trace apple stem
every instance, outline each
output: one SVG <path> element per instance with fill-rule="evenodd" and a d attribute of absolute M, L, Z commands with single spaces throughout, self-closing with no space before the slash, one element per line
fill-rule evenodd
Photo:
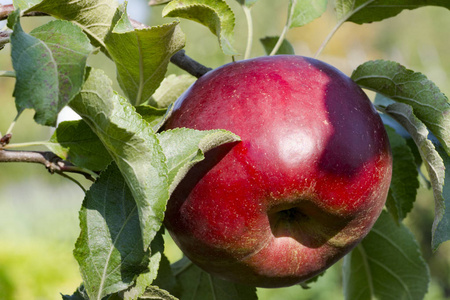
<path fill-rule="evenodd" d="M 327 36 L 317 51 L 314 56 L 314 58 L 317 58 L 322 52 L 325 47 L 334 35 L 339 28 L 353 15 L 359 11 L 373 2 L 374 2 L 374 0 L 370 0 L 365 3 L 354 9 L 349 11 L 346 15 L 342 17 Z"/>
<path fill-rule="evenodd" d="M 244 59 L 246 59 L 250 58 L 252 48 L 253 34 L 253 22 L 251 12 L 251 8 L 247 7 L 244 3 L 242 6 L 247 22 L 248 33 L 247 40 L 246 50 L 245 52 Z"/>
<path fill-rule="evenodd" d="M 269 55 L 270 56 L 272 56 L 276 54 L 281 46 L 284 40 L 288 30 L 290 29 L 291 21 L 292 23 L 292 18 L 297 1 L 298 0 L 293 0 L 289 11 L 287 20 L 282 32 L 276 44 Z"/>
<path fill-rule="evenodd" d="M 287 32 L 289 28 L 288 29 L 287 23 L 285 27 L 284 27 L 282 32 L 276 44 L 272 50 L 272 52 L 268 55 L 272 56 L 275 55 L 281 46 L 282 42 L 283 42 Z"/>
<path fill-rule="evenodd" d="M 6 135 L 11 134 L 12 134 L 13 129 L 15 125 L 23 110 L 19 111 L 18 113 L 10 125 L 6 133 Z"/>
<path fill-rule="evenodd" d="M 327 36 L 317 51 L 314 56 L 314 58 L 316 58 L 321 54 L 325 47 L 329 42 L 336 32 L 342 25 L 346 20 L 347 19 L 344 19 L 339 21 Z"/>

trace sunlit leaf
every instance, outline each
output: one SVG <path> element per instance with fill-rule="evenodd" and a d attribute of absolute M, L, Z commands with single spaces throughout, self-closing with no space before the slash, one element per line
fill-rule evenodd
<path fill-rule="evenodd" d="M 153 27 L 138 29 L 134 29 L 128 18 L 125 8 L 121 8 L 121 16 L 119 20 L 112 31 L 106 36 L 105 43 L 107 50 L 117 67 L 118 75 L 118 82 L 132 104 L 136 106 L 148 100 L 158 87 L 163 79 L 166 72 L 170 57 L 175 53 L 184 47 L 184 36 L 177 22 Z"/>
<path fill-rule="evenodd" d="M 99 46 L 105 49 L 104 40 L 112 25 L 119 3 L 117 0 L 80 0 L 76 1 L 68 0 L 60 0 L 56 1 L 52 0 L 44 0 L 29 9 L 29 11 L 40 11 L 61 19 L 72 21 L 84 30 L 84 32 L 88 35 L 95 46 Z"/>
<path fill-rule="evenodd" d="M 386 212 L 383 212 L 370 232 L 356 248 L 344 258 L 343 271 L 344 293 L 346 300 L 368 300 L 372 299 L 389 300 L 407 299 L 412 300 L 422 300 L 427 292 L 430 276 L 428 267 L 420 253 L 420 248 L 411 232 L 403 224 L 397 225 Z"/>
<path fill-rule="evenodd" d="M 14 0 L 12 1 L 15 9 L 19 9 L 23 11 L 26 10 L 31 7 L 41 2 L 43 0 Z"/>
<path fill-rule="evenodd" d="M 135 110 L 129 103 L 112 90 L 112 82 L 101 70 L 92 70 L 79 95 L 71 102 L 71 106 L 83 119 L 100 139 L 111 156 L 117 164 L 127 183 L 136 202 L 140 218 L 144 244 L 148 247 L 151 241 L 161 226 L 168 197 L 168 184 L 166 160 L 156 136 L 151 127 Z"/>
<path fill-rule="evenodd" d="M 223 0 L 173 0 L 167 4 L 163 10 L 163 17 L 176 17 L 188 19 L 202 24 L 209 28 L 219 39 L 220 46 L 225 54 L 229 55 L 233 55 L 237 54 L 232 45 L 235 22 L 235 17 L 233 12 L 226 2 Z"/>
<path fill-rule="evenodd" d="M 167 159 L 167 163 L 169 171 L 170 193 L 174 190 L 176 186 L 184 177 L 189 169 L 196 163 L 204 159 L 204 153 L 213 148 L 222 144 L 240 141 L 239 137 L 225 130 L 217 130 L 201 131 L 185 128 L 178 128 L 172 130 L 164 131 L 158 135 L 164 153 Z"/>
<path fill-rule="evenodd" d="M 171 104 L 177 100 L 185 90 L 197 80 L 197 78 L 191 75 L 185 74 L 176 76 L 178 75 L 171 74 L 163 80 L 159 87 L 152 96 L 149 102 L 149 104 L 156 107 L 167 108 Z"/>
<path fill-rule="evenodd" d="M 328 0 L 313 0 L 315 1 L 307 0 L 289 0 L 289 12 L 292 12 L 290 26 L 290 28 L 299 27 L 307 24 L 319 17 L 326 11 Z"/>

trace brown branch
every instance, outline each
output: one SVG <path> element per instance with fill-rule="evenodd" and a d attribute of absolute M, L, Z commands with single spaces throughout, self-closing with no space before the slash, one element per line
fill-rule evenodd
<path fill-rule="evenodd" d="M 54 153 L 49 151 L 28 151 L 8 150 L 0 149 L 0 162 L 18 162 L 35 163 L 44 165 L 48 171 L 52 174 L 56 173 L 58 174 L 62 174 L 65 172 L 75 173 L 83 175 L 88 179 L 92 181 L 96 181 L 95 180 L 91 173 L 86 170 L 77 167 L 61 158 Z"/>
<path fill-rule="evenodd" d="M 172 56 L 170 60 L 173 64 L 189 73 L 190 74 L 198 78 L 206 73 L 212 69 L 203 65 L 186 55 L 184 50 L 181 50 Z M 13 5 L 0 5 L 0 20 L 6 19 L 14 10 Z M 137 29 L 148 28 L 149 26 L 130 18 L 133 27 Z M 40 12 L 28 12 L 23 15 L 26 16 L 45 16 L 49 14 L 47 14 Z"/>
<path fill-rule="evenodd" d="M 4 5 L 0 4 L 0 21 L 3 20 L 7 19 L 10 14 L 14 11 L 14 8 L 12 4 Z M 48 14 L 40 12 L 32 11 L 33 12 L 28 12 L 23 15 L 24 16 L 30 17 L 35 16 L 48 16 Z"/>

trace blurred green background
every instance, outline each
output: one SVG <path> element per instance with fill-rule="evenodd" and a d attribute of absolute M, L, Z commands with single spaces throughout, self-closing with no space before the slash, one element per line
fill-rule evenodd
<path fill-rule="evenodd" d="M 81 282 L 77 264 L 72 255 L 73 246 L 79 233 L 78 213 L 83 197 L 83 191 L 72 182 L 56 175 L 51 175 L 41 166 L 21 163 L 7 164 L 0 164 L 0 300 L 21 299 L 61 299 L 60 293 L 71 294 Z M 378 23 L 364 25 L 344 24 L 325 49 L 320 58 L 349 74 L 358 65 L 368 60 L 377 59 L 395 60 L 409 68 L 425 74 L 439 86 L 444 93 L 450 95 L 450 62 L 449 47 L 450 12 L 444 8 L 429 7 L 411 11 L 405 11 L 398 16 Z M 450 299 L 450 243 L 444 243 L 435 254 L 430 250 L 431 232 L 434 207 L 432 195 L 422 186 L 416 205 L 406 222 L 415 235 L 431 268 L 432 281 L 427 299 Z M 258 289 L 260 299 L 342 299 L 340 261 L 306 291 L 298 286 L 277 290 Z M 214 68 L 231 61 L 230 57 L 224 56 L 218 46 L 217 39 L 205 28 L 194 22 L 182 20 L 182 27 L 187 37 L 186 53 L 201 63 Z M 288 1 L 260 0 L 253 8 L 255 34 L 252 56 L 265 55 L 257 39 L 267 36 L 279 35 L 285 22 Z M 299 55 L 312 56 L 336 22 L 331 6 L 325 15 L 305 27 L 291 30 L 287 37 Z M 32 111 L 26 111 L 19 119 L 14 129 L 13 143 L 48 140 L 53 129 L 34 124 Z M 0 132 L 5 133 L 16 114 L 13 96 L 14 78 L 0 78 Z M 144 0 L 134 0 L 129 2 L 129 15 L 152 26 L 167 21 L 160 18 L 162 7 L 149 8 Z M 247 29 L 243 13 L 234 0 L 229 2 L 236 14 L 236 47 L 242 54 L 245 50 Z M 115 78 L 114 65 L 98 53 L 89 59 L 89 64 L 106 70 L 111 78 Z M 10 47 L 6 46 L 0 53 L 0 70 L 12 70 L 10 59 Z M 27 31 L 50 20 L 45 17 L 23 19 L 23 27 Z M 182 255 L 168 237 L 167 255 L 172 262 Z M 174 66 L 170 66 L 169 73 L 183 73 Z"/>

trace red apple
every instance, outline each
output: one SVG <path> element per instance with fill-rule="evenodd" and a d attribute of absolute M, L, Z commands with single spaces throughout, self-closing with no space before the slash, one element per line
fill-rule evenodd
<path fill-rule="evenodd" d="M 280 287 L 296 284 L 320 273 L 341 258 L 360 242 L 370 230 L 383 208 L 391 180 L 392 160 L 388 139 L 380 118 L 367 96 L 351 79 L 330 65 L 315 59 L 297 56 L 272 56 L 230 63 L 204 75 L 177 100 L 172 114 L 164 129 L 183 127 L 201 130 L 226 129 L 240 136 L 241 142 L 221 146 L 207 153 L 205 160 L 194 166 L 172 194 L 167 207 L 165 224 L 172 237 L 187 257 L 207 272 L 235 282 L 262 287 Z"/>

